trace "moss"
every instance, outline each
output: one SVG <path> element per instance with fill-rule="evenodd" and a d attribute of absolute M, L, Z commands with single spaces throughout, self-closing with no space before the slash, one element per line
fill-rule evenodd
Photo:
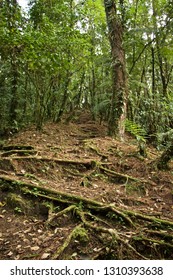
<path fill-rule="evenodd" d="M 15 210 L 15 212 L 20 213 L 25 213 L 23 214 L 29 213 L 30 209 L 31 209 L 31 205 L 29 201 L 25 200 L 24 198 L 17 194 L 13 193 L 9 193 L 6 198 L 6 200 L 7 204 Z"/>
<path fill-rule="evenodd" d="M 88 243 L 89 239 L 88 235 L 88 231 L 86 229 L 79 227 L 81 228 L 76 228 L 76 229 L 73 234 L 73 238 L 77 240 L 81 243 L 85 244 Z"/>
<path fill-rule="evenodd" d="M 143 185 L 133 185 L 127 184 L 125 188 L 126 188 L 126 193 L 129 195 L 134 195 L 132 194 L 136 193 L 140 195 L 145 195 L 146 193 L 145 186 Z"/>

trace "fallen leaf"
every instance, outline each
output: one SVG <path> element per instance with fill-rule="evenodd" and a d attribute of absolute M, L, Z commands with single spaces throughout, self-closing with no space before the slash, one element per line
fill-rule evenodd
<path fill-rule="evenodd" d="M 13 255 L 13 252 L 11 251 L 6 255 L 11 256 Z"/>
<path fill-rule="evenodd" d="M 4 205 L 7 203 L 3 202 L 0 202 L 0 207 L 6 206 Z"/>
<path fill-rule="evenodd" d="M 50 254 L 48 253 L 44 253 L 41 257 L 41 259 L 47 259 L 48 258 Z"/>
<path fill-rule="evenodd" d="M 33 251 L 35 251 L 39 250 L 40 247 L 38 246 L 33 246 L 35 247 L 31 247 L 32 252 Z"/>

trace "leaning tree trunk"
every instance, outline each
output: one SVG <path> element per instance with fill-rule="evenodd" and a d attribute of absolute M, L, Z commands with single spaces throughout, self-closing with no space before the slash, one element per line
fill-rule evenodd
<path fill-rule="evenodd" d="M 117 134 L 122 140 L 124 133 L 124 123 L 126 116 L 126 92 L 127 94 L 126 81 L 127 79 L 125 65 L 125 55 L 123 47 L 123 30 L 122 23 L 117 14 L 116 5 L 114 0 L 104 0 L 105 9 L 109 33 L 109 37 L 111 49 L 112 59 L 112 78 L 113 82 L 112 89 L 112 98 L 110 112 L 110 117 L 108 125 L 108 129 L 109 135 L 113 136 L 113 135 Z"/>

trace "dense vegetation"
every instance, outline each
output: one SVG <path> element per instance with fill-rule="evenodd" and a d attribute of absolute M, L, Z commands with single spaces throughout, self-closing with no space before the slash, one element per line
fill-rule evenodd
<path fill-rule="evenodd" d="M 124 114 L 123 123 L 126 117 L 126 128 L 137 134 L 144 133 L 153 140 L 157 134 L 168 131 L 173 125 L 172 117 L 173 97 L 172 93 L 173 67 L 173 40 L 172 36 L 173 22 L 173 9 L 170 1 L 162 0 L 143 1 L 135 0 L 124 1 L 80 0 L 57 1 L 53 0 L 30 0 L 27 14 L 23 11 L 16 0 L 1 1 L 0 3 L 0 40 L 1 44 L 0 53 L 0 114 L 1 118 L 0 129 L 1 135 L 17 130 L 32 123 L 36 124 L 37 129 L 41 129 L 43 124 L 48 120 L 59 122 L 64 115 L 68 121 L 75 117 L 75 113 L 78 109 L 85 108 L 91 111 L 94 119 L 105 120 L 108 124 L 108 130 L 109 134 L 115 134 L 116 120 Z M 123 67 L 126 78 L 123 86 L 119 81 L 122 77 L 118 72 Z M 116 31 L 111 29 L 114 23 L 121 29 L 120 43 Z M 122 64 L 115 51 L 125 52 L 125 60 Z M 114 8 L 112 15 L 110 13 L 110 8 Z"/>

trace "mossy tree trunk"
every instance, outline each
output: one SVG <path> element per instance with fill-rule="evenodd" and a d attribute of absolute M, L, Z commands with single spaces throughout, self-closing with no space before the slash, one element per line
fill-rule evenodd
<path fill-rule="evenodd" d="M 9 55 L 11 67 L 11 71 L 10 75 L 11 81 L 11 99 L 9 109 L 9 122 L 10 126 L 14 126 L 17 119 L 18 98 L 18 87 L 19 71 L 18 66 L 19 62 L 18 57 L 20 52 L 20 48 L 18 46 L 14 45 L 12 46 Z M 7 0 L 6 3 L 6 15 L 8 23 L 8 28 L 11 36 L 15 36 L 12 34 L 17 34 L 17 31 L 19 27 L 18 24 L 18 20 L 20 16 L 17 0 Z"/>
<path fill-rule="evenodd" d="M 109 39 L 111 48 L 112 60 L 112 98 L 110 112 L 110 116 L 108 126 L 108 132 L 110 136 L 116 135 L 121 137 L 119 138 L 123 138 L 124 132 L 124 121 L 126 117 L 126 109 L 127 79 L 125 65 L 125 53 L 123 47 L 123 30 L 122 21 L 117 14 L 117 10 L 116 5 L 114 0 L 104 0 L 105 9 L 109 34 Z"/>

